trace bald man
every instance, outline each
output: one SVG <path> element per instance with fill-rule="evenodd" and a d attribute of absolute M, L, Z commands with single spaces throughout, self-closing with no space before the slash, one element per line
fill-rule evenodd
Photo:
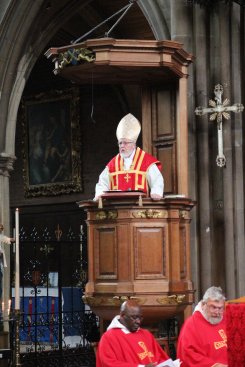
<path fill-rule="evenodd" d="M 164 361 L 169 360 L 169 366 L 175 366 L 172 361 L 159 345 L 152 334 L 148 330 L 141 328 L 141 323 L 143 318 L 140 306 L 135 302 L 130 300 L 123 303 L 120 310 L 120 314 L 113 319 L 107 330 L 103 335 L 100 340 L 96 356 L 96 367 L 154 367 Z"/>

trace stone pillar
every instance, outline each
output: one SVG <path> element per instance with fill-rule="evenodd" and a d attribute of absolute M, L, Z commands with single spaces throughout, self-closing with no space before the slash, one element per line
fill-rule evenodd
<path fill-rule="evenodd" d="M 224 213 L 224 241 L 225 263 L 226 285 L 226 296 L 231 299 L 236 297 L 236 290 L 234 286 L 236 282 L 235 277 L 235 270 L 234 233 L 234 203 L 233 199 L 234 187 L 234 181 L 233 152 L 232 121 L 234 117 L 233 115 L 229 121 L 224 121 L 223 128 L 224 126 L 223 132 L 224 152 L 226 159 L 226 165 L 223 171 L 223 191 Z M 217 75 L 219 75 L 218 68 L 220 68 L 220 78 L 221 83 L 224 87 L 224 98 L 229 98 L 231 101 L 231 77 L 230 58 L 231 54 L 230 35 L 230 7 L 222 5 L 219 6 L 218 22 L 219 26 L 218 33 L 214 35 L 218 37 L 220 46 L 220 64 L 216 65 Z"/>
<path fill-rule="evenodd" d="M 234 220 L 234 231 L 236 235 L 234 237 L 234 243 L 236 258 L 235 257 L 236 279 L 236 286 L 237 296 L 241 296 L 245 295 L 245 265 L 245 253 L 244 238 L 245 240 L 244 225 L 245 221 L 244 216 L 244 157 L 243 153 L 244 139 L 244 135 L 243 131 L 244 127 L 243 123 L 245 116 L 245 110 L 243 113 L 235 114 L 233 115 L 234 121 L 233 135 L 234 163 L 234 174 L 233 178 L 234 186 L 234 211 L 235 215 Z M 241 7 L 237 4 L 233 4 L 231 12 L 231 56 L 232 60 L 231 67 L 232 78 L 231 93 L 232 103 L 240 103 L 242 100 L 242 85 L 244 82 L 241 77 L 241 70 L 244 70 L 244 65 L 240 63 L 242 59 L 241 55 L 242 51 L 241 48 L 244 43 L 245 30 L 241 27 L 245 24 L 241 20 Z M 242 43 L 241 41 L 241 37 L 243 37 Z"/>
<path fill-rule="evenodd" d="M 188 5 L 186 1 L 172 0 L 171 1 L 171 39 L 179 42 L 183 44 L 183 48 L 188 52 L 191 52 L 193 48 L 192 45 L 192 7 Z"/>
<path fill-rule="evenodd" d="M 0 155 L 0 220 L 4 227 L 4 232 L 6 236 L 12 237 L 12 230 L 10 230 L 10 219 L 9 196 L 9 174 L 13 169 L 13 163 L 16 157 L 8 155 L 2 152 Z M 3 282 L 3 286 L 2 301 L 7 307 L 10 294 L 10 248 L 7 246 L 5 246 L 5 250 L 7 262 L 7 268 L 4 269 Z M 4 330 L 8 332 L 8 323 L 4 323 Z"/>
<path fill-rule="evenodd" d="M 194 112 L 196 105 L 194 93 L 194 87 L 193 64 L 188 68 L 189 76 L 186 82 L 188 94 L 187 95 L 188 100 L 187 102 L 188 106 L 187 115 L 188 137 L 188 172 L 187 172 L 189 181 L 188 188 L 188 195 L 194 200 L 198 199 L 197 184 L 197 153 L 196 140 L 195 136 L 196 132 L 196 122 Z M 171 22 L 171 39 L 183 43 L 183 48 L 187 51 L 195 55 L 194 51 L 193 11 L 193 6 L 188 5 L 186 1 L 171 0 L 170 4 Z M 192 212 L 192 220 L 190 228 L 191 254 L 191 270 L 194 287 L 197 291 L 196 299 L 200 298 L 198 295 L 200 287 L 200 265 L 198 235 L 198 230 L 196 225 L 197 221 L 197 208 L 194 208 Z M 196 64 L 196 60 L 194 60 L 194 64 Z"/>
<path fill-rule="evenodd" d="M 195 250 L 197 251 L 196 260 L 200 255 L 200 269 L 197 264 L 196 271 L 200 273 L 201 293 L 209 287 L 212 283 L 212 268 L 213 264 L 212 259 L 213 235 L 212 237 L 213 228 L 211 215 L 210 198 L 211 196 L 209 163 L 210 159 L 209 144 L 210 146 L 209 137 L 210 124 L 208 115 L 201 118 L 196 116 L 197 155 L 197 160 L 196 169 L 198 173 L 199 182 L 198 189 L 199 226 L 199 232 L 200 240 L 198 245 Z M 209 71 L 207 66 L 208 52 L 207 48 L 208 44 L 207 39 L 206 18 L 207 14 L 206 9 L 199 6 L 195 6 L 194 17 L 195 49 L 198 56 L 195 60 L 196 76 L 195 82 L 196 84 L 196 106 L 206 106 L 208 102 L 209 88 Z M 200 293 L 198 299 L 201 295 Z"/>

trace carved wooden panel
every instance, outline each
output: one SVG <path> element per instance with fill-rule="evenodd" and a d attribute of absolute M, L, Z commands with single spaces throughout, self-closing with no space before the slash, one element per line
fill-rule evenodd
<path fill-rule="evenodd" d="M 133 245 L 135 253 L 134 255 L 135 263 L 135 279 L 161 279 L 166 277 L 166 232 L 165 227 L 156 226 L 152 227 L 134 227 L 134 238 Z"/>
<path fill-rule="evenodd" d="M 176 127 L 175 129 L 176 112 L 175 95 L 176 91 L 172 89 L 157 89 L 153 91 L 152 100 L 152 108 L 153 114 L 152 118 L 153 124 L 153 140 L 157 142 L 160 140 L 175 139 L 175 133 Z"/>
<path fill-rule="evenodd" d="M 130 250 L 131 246 L 130 229 L 128 224 L 119 224 L 117 227 L 117 241 L 118 255 L 119 259 L 123 259 L 123 266 L 120 266 L 118 270 L 118 277 L 122 283 L 123 282 L 130 281 L 131 279 L 131 255 Z M 122 242 L 122 246 L 118 245 Z"/>
<path fill-rule="evenodd" d="M 144 310 L 144 318 L 159 320 L 173 316 L 185 310 L 187 304 L 193 304 L 193 287 L 190 279 L 189 248 L 189 212 L 194 204 L 189 198 L 166 198 L 155 202 L 147 198 L 143 198 L 142 205 L 136 200 L 122 192 L 121 199 L 113 198 L 103 201 L 103 211 L 98 209 L 98 204 L 93 201 L 86 202 L 82 204 L 88 212 L 89 237 L 89 279 L 85 289 L 86 301 L 99 317 L 109 320 L 116 314 L 121 303 L 126 299 L 138 299 Z M 116 217 L 108 214 L 118 212 Z"/>
<path fill-rule="evenodd" d="M 95 279 L 117 279 L 118 266 L 117 259 L 117 254 L 116 227 L 109 227 L 105 228 L 96 228 L 95 235 Z"/>
<path fill-rule="evenodd" d="M 176 143 L 166 143 L 157 147 L 157 156 L 158 158 L 162 164 L 162 172 L 164 179 L 164 192 L 167 193 L 176 193 L 177 191 L 177 178 L 176 157 Z"/>
<path fill-rule="evenodd" d="M 187 242 L 186 235 L 186 226 L 184 225 L 180 225 L 180 275 L 181 279 L 186 279 L 187 275 L 187 255 L 186 240 Z"/>
<path fill-rule="evenodd" d="M 157 87 L 147 88 L 145 87 L 142 92 L 142 114 L 143 136 L 143 148 L 158 158 L 162 164 L 162 172 L 165 182 L 164 192 L 169 194 L 172 193 L 177 193 L 178 189 L 177 188 L 178 183 L 177 180 L 177 150 L 176 127 L 176 88 L 172 83 L 161 88 Z M 150 146 L 149 142 L 152 142 Z"/>

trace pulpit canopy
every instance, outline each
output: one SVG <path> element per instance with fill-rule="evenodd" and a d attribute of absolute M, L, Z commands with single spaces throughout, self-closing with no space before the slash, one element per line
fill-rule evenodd
<path fill-rule="evenodd" d="M 182 47 L 182 44 L 174 41 L 140 40 L 134 40 L 106 38 L 99 39 L 91 39 L 81 43 L 61 47 L 57 48 L 53 47 L 47 50 L 45 55 L 53 61 L 55 65 L 55 73 L 78 84 L 91 84 L 91 75 L 93 72 L 93 81 L 95 84 L 102 83 L 129 83 L 157 84 L 166 81 L 171 81 L 176 80 L 187 75 L 187 71 L 188 65 L 193 61 L 193 56 L 185 51 Z"/>

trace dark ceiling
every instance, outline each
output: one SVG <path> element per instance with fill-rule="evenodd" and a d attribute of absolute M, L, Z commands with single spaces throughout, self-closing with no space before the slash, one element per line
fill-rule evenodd
<path fill-rule="evenodd" d="M 63 24 L 51 42 L 59 42 L 60 45 L 69 43 L 77 39 L 93 29 L 110 17 L 111 17 L 125 7 L 130 5 L 130 9 L 128 11 L 116 26 L 110 35 L 111 37 L 120 38 L 145 39 L 154 39 L 152 31 L 137 2 L 132 3 L 128 0 L 93 0 L 89 1 L 81 1 L 81 5 L 87 3 L 87 5 L 82 5 L 68 21 Z M 92 34 L 87 37 L 89 38 L 100 38 L 105 36 L 105 35 L 116 22 L 123 13 L 123 11 L 97 29 Z"/>

